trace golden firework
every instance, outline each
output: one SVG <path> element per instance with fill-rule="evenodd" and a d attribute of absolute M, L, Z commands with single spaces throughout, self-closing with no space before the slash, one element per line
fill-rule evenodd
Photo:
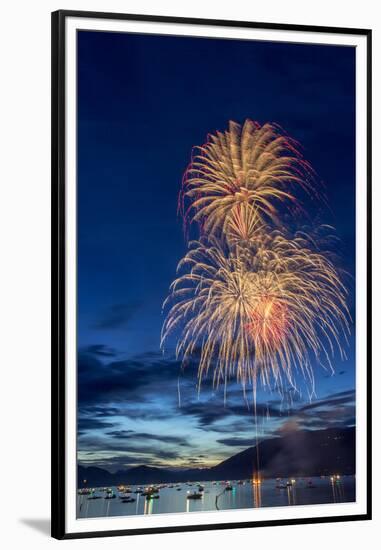
<path fill-rule="evenodd" d="M 311 248 L 309 240 L 300 234 L 289 240 L 280 232 L 267 229 L 256 234 L 256 240 L 244 249 L 240 245 L 229 248 L 214 236 L 190 243 L 190 249 L 178 265 L 179 277 L 172 283 L 170 293 L 165 305 L 171 304 L 163 329 L 162 345 L 172 332 L 179 331 L 176 353 L 186 363 L 193 354 L 199 354 L 198 383 L 212 370 L 214 384 L 225 383 L 233 377 L 246 388 L 249 383 L 256 391 L 258 380 L 264 386 L 272 385 L 281 389 L 285 383 L 296 386 L 295 376 L 298 371 L 313 385 L 313 360 L 317 361 L 331 368 L 331 358 L 336 348 L 344 356 L 341 340 L 349 334 L 349 313 L 346 303 L 346 291 L 334 266 L 327 256 Z"/>
<path fill-rule="evenodd" d="M 198 383 L 212 371 L 215 387 L 234 377 L 243 387 L 252 386 L 255 397 L 258 383 L 265 387 L 271 385 L 281 390 L 284 384 L 297 388 L 297 373 L 301 373 L 313 389 L 314 383 L 313 364 L 319 363 L 333 370 L 331 361 L 336 349 L 344 357 L 343 347 L 348 341 L 350 316 L 346 301 L 347 291 L 330 255 L 319 248 L 328 240 L 321 239 L 318 232 L 299 232 L 290 237 L 281 226 L 280 215 L 287 207 L 292 214 L 302 209 L 296 194 L 299 189 L 314 197 L 318 196 L 314 188 L 312 167 L 302 157 L 298 144 L 277 125 L 269 123 L 262 125 L 247 119 L 242 126 L 230 121 L 228 131 L 211 135 L 206 144 L 194 150 L 194 155 L 185 175 L 180 196 L 180 205 L 186 223 L 196 222 L 200 232 L 199 240 L 192 241 L 185 256 L 178 265 L 178 277 L 172 284 L 164 306 L 169 308 L 162 332 L 162 347 L 172 333 L 177 333 L 176 355 L 186 364 L 192 356 L 199 358 Z"/>
<path fill-rule="evenodd" d="M 300 205 L 295 192 L 298 188 L 315 197 L 316 193 L 313 184 L 313 172 L 309 163 L 302 157 L 298 143 L 287 135 L 277 124 L 266 123 L 262 126 L 258 123 L 247 119 L 243 125 L 230 121 L 228 130 L 211 135 L 206 144 L 194 148 L 192 160 L 186 172 L 180 196 L 180 205 L 186 223 L 198 222 L 204 234 L 218 234 L 227 229 L 231 221 L 242 215 L 242 210 L 251 215 L 251 223 L 278 223 L 278 212 L 280 204 L 300 210 Z"/>

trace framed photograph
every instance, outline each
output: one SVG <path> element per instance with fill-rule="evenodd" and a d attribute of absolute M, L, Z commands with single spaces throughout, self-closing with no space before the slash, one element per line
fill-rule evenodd
<path fill-rule="evenodd" d="M 370 389 L 371 255 L 370 235 L 371 143 L 371 30 L 85 12 L 59 11 L 52 14 L 52 535 L 57 539 L 370 519 L 371 515 Z"/>

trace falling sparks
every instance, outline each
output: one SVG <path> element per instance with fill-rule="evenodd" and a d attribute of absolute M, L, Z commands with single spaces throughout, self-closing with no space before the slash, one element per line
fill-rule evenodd
<path fill-rule="evenodd" d="M 303 247 L 303 239 L 289 240 L 277 233 L 263 238 L 270 250 L 252 249 L 250 255 L 242 255 L 239 247 L 227 253 L 219 242 L 213 238 L 192 242 L 188 252 L 179 265 L 179 277 L 172 283 L 170 294 L 165 305 L 171 304 L 163 329 L 163 343 L 175 329 L 181 330 L 176 352 L 186 362 L 195 353 L 199 352 L 199 384 L 212 368 L 215 387 L 233 377 L 245 387 L 249 384 L 256 387 L 258 378 L 266 387 L 273 381 L 278 388 L 286 383 L 295 388 L 295 374 L 298 369 L 312 384 L 313 379 L 312 358 L 325 363 L 331 368 L 330 356 L 336 347 L 344 355 L 341 339 L 345 340 L 349 331 L 349 313 L 345 302 L 346 292 L 333 265 L 324 255 Z"/>

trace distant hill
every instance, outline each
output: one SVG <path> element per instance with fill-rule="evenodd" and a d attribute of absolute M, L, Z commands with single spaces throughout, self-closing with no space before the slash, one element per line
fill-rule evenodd
<path fill-rule="evenodd" d="M 355 427 L 345 429 L 330 429 L 314 431 L 295 431 L 285 436 L 262 441 L 259 445 L 259 469 L 267 477 L 273 477 L 326 475 L 332 473 L 351 474 L 355 472 Z M 218 479 L 229 477 L 234 479 L 251 477 L 256 468 L 257 456 L 256 447 L 250 447 L 215 466 L 212 470 Z"/>
<path fill-rule="evenodd" d="M 267 477 L 310 476 L 317 475 L 326 475 L 334 473 L 347 474 L 355 474 L 355 428 L 347 428 L 343 429 L 333 428 L 332 429 L 309 431 L 296 431 L 283 436 L 264 440 L 259 443 L 258 452 L 261 475 Z M 78 467 L 78 483 L 79 487 L 86 485 L 90 487 L 116 485 L 121 483 L 130 484 L 164 483 L 169 482 L 199 481 L 250 478 L 257 469 L 257 446 L 253 446 L 208 469 L 192 469 L 180 471 L 151 467 L 142 465 L 137 467 L 112 473 L 97 467 Z"/>

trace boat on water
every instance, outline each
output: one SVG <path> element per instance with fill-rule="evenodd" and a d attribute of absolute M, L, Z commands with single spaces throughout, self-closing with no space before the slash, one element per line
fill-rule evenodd
<path fill-rule="evenodd" d="M 287 489 L 287 484 L 283 482 L 281 478 L 276 478 L 276 483 L 275 488 L 278 489 Z"/>
<path fill-rule="evenodd" d="M 160 493 L 159 492 L 159 488 L 155 486 L 149 486 L 151 487 L 147 487 L 143 493 L 144 496 L 156 494 Z"/>
<path fill-rule="evenodd" d="M 85 487 L 87 488 L 82 488 L 78 490 L 78 495 L 87 495 L 91 494 L 93 490 L 91 488 Z"/>
<path fill-rule="evenodd" d="M 131 503 L 135 502 L 136 499 L 129 497 L 127 498 L 123 498 L 121 499 L 121 503 Z"/>
<path fill-rule="evenodd" d="M 341 479 L 340 475 L 336 474 L 330 477 L 331 482 L 336 483 L 334 484 L 338 484 L 340 483 L 340 479 Z"/>
<path fill-rule="evenodd" d="M 187 495 L 187 499 L 194 500 L 199 500 L 201 499 L 203 495 L 202 492 L 194 492 Z"/>

